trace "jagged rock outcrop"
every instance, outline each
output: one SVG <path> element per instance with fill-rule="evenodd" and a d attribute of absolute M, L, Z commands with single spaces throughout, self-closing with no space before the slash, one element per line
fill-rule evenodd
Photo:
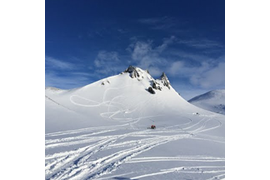
<path fill-rule="evenodd" d="M 132 66 L 130 65 L 125 71 L 120 74 L 123 74 L 128 73 L 131 78 L 134 78 L 138 80 L 139 81 L 143 81 L 141 80 L 146 79 L 149 81 L 150 85 L 150 87 L 147 89 L 149 92 L 154 94 L 156 92 L 153 90 L 157 90 L 162 91 L 163 86 L 166 86 L 169 90 L 171 87 L 170 83 L 164 71 L 159 79 L 155 79 L 150 75 L 148 70 L 143 70 L 137 67 Z M 148 89 L 150 88 L 151 86 L 151 89 Z"/>
<path fill-rule="evenodd" d="M 165 73 L 163 72 L 160 78 L 161 79 L 161 83 L 165 86 L 169 88 L 167 89 L 170 89 L 170 83 Z"/>
<path fill-rule="evenodd" d="M 152 88 L 157 89 L 155 90 L 160 90 L 161 92 L 162 88 L 161 88 L 159 83 L 155 81 L 152 81 Z"/>
<path fill-rule="evenodd" d="M 130 77 L 133 78 L 140 77 L 140 75 L 136 68 L 132 66 L 130 66 L 123 72 L 127 72 L 130 73 Z"/>

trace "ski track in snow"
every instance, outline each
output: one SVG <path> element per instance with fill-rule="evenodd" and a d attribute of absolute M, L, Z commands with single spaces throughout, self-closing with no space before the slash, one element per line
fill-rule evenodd
<path fill-rule="evenodd" d="M 45 171 L 46 179 L 95 179 L 112 172 L 116 170 L 124 163 L 133 164 L 131 163 L 160 162 L 166 161 L 171 162 L 179 161 L 180 162 L 188 161 L 193 162 L 225 162 L 225 158 L 217 157 L 189 156 L 171 157 L 154 157 L 136 158 L 136 156 L 151 149 L 163 144 L 185 138 L 196 139 L 193 134 L 217 128 L 220 126 L 207 127 L 207 122 L 208 122 L 214 119 L 207 119 L 203 118 L 197 123 L 196 127 L 192 125 L 182 129 L 170 129 L 174 127 L 168 127 L 169 131 L 165 128 L 153 131 L 148 129 L 120 134 L 102 135 L 105 133 L 114 133 L 124 128 L 120 126 L 114 126 L 105 127 L 89 128 L 55 133 L 51 133 L 47 136 L 45 148 L 50 149 L 58 148 L 62 146 L 66 146 L 91 143 L 92 144 L 73 150 L 46 155 Z M 181 170 L 177 169 L 160 170 L 159 172 L 142 175 L 131 178 L 132 179 L 139 179 L 171 173 L 197 173 L 201 172 L 213 174 L 213 179 L 224 178 L 224 167 L 219 167 L 220 170 L 215 170 L 217 167 L 206 166 L 205 168 L 211 170 L 205 170 L 201 167 L 200 172 L 197 167 L 185 167 L 183 166 Z M 94 155 L 98 154 L 99 152 L 118 148 L 123 149 L 112 154 L 95 159 Z M 140 139 L 130 140 L 125 140 L 131 137 L 140 137 Z M 189 132 L 186 130 L 188 129 L 192 130 Z M 77 133 L 77 137 L 73 135 Z M 199 138 L 203 140 L 207 138 Z M 197 126 L 201 124 L 198 128 Z M 63 137 L 63 135 L 68 137 Z M 53 137 L 53 139 L 48 138 Z"/>
<path fill-rule="evenodd" d="M 107 112 L 102 112 L 100 116 L 106 118 L 125 122 L 121 125 L 92 127 L 81 129 L 57 132 L 46 134 L 45 149 L 49 151 L 46 155 L 45 160 L 45 178 L 49 180 L 70 179 L 76 180 L 81 179 L 107 179 L 110 177 L 101 177 L 117 170 L 123 164 L 149 163 L 162 162 L 205 162 L 204 166 L 184 166 L 167 169 L 163 169 L 152 173 L 138 175 L 129 179 L 147 179 L 148 177 L 161 175 L 171 173 L 206 173 L 211 174 L 209 179 L 220 179 L 225 178 L 225 166 L 214 166 L 210 164 L 213 162 L 225 162 L 224 157 L 192 156 L 162 157 L 136 157 L 137 155 L 150 150 L 158 146 L 181 139 L 196 139 L 212 141 L 224 143 L 224 141 L 212 138 L 211 136 L 204 136 L 196 137 L 196 134 L 216 129 L 220 127 L 222 123 L 210 116 L 202 116 L 196 119 L 191 119 L 187 117 L 188 122 L 154 130 L 146 129 L 136 129 L 134 125 L 143 119 L 154 118 L 162 115 L 144 116 L 140 116 L 136 118 L 128 116 L 139 109 L 127 107 L 123 104 L 114 102 L 118 98 L 123 98 L 123 96 L 117 96 L 110 100 L 106 99 L 109 89 L 107 89 L 103 94 L 102 103 L 76 95 L 70 96 L 70 102 L 77 106 L 82 106 L 88 108 L 100 106 L 107 106 Z M 62 147 L 70 147 L 75 146 L 70 150 L 50 153 L 51 150 L 58 149 Z M 84 104 L 76 102 L 76 98 L 88 102 L 88 104 Z M 134 105 L 133 107 L 142 107 L 138 104 L 148 103 L 145 101 Z M 125 114 L 124 118 L 117 118 L 117 114 Z M 124 133 L 127 128 L 133 131 Z M 99 156 L 100 153 L 105 153 L 106 155 Z M 117 91 L 117 88 L 112 89 Z"/>
<path fill-rule="evenodd" d="M 180 166 L 182 167 L 178 167 L 169 169 L 163 169 L 158 172 L 152 173 L 147 174 L 134 177 L 130 178 L 131 179 L 139 179 L 154 176 L 166 174 L 171 173 L 186 173 L 184 174 L 191 173 L 201 174 L 204 173 L 211 174 L 215 174 L 219 173 L 221 175 L 214 176 L 208 179 L 210 180 L 215 179 L 220 179 L 222 176 L 224 179 L 225 175 L 224 172 L 225 172 L 224 168 L 225 168 L 224 166 L 220 167 L 212 166 Z M 217 170 L 208 170 L 209 168 L 215 169 Z"/>
<path fill-rule="evenodd" d="M 90 179 L 112 171 L 117 168 L 120 164 L 141 153 L 151 149 L 156 146 L 175 140 L 177 140 L 191 135 L 165 136 L 161 137 L 159 136 L 133 141 L 131 142 L 136 145 L 115 153 L 97 160 L 93 161 L 90 158 L 93 154 L 98 152 L 102 149 L 111 144 L 117 140 L 134 135 L 139 134 L 146 133 L 150 130 L 147 130 L 143 132 L 138 132 L 128 133 L 123 135 L 119 135 L 111 136 L 110 137 L 106 136 L 101 141 L 92 146 L 87 146 L 74 151 L 64 153 L 64 156 L 60 156 L 59 153 L 55 155 L 51 155 L 46 159 L 52 159 L 53 156 L 54 161 L 49 162 L 46 166 L 46 179 L 62 179 L 69 178 Z"/>

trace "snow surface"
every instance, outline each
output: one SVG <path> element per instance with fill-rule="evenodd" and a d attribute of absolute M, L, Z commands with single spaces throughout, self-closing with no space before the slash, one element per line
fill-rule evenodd
<path fill-rule="evenodd" d="M 225 114 L 225 90 L 212 90 L 214 91 L 210 91 L 201 95 L 197 96 L 193 98 L 188 101 L 189 102 L 194 105 L 207 110 L 218 113 L 226 115 Z"/>
<path fill-rule="evenodd" d="M 135 66 L 133 70 L 129 69 L 118 75 L 109 77 L 80 88 L 69 90 L 62 90 L 54 88 L 46 88 L 45 93 L 46 118 L 45 151 L 45 179 L 114 179 L 118 180 L 131 179 L 225 179 L 225 126 L 224 115 L 210 112 L 197 107 L 184 100 L 172 87 L 164 86 L 164 79 L 154 80 L 149 73 Z M 152 86 L 154 81 L 160 88 L 154 89 L 155 94 L 148 93 L 148 88 Z M 155 130 L 148 128 L 153 124 L 157 126 Z"/>

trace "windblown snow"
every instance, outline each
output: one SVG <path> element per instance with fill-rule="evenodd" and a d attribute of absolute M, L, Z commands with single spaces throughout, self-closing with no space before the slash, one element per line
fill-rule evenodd
<path fill-rule="evenodd" d="M 121 74 L 109 77 L 80 88 L 68 90 L 63 90 L 49 87 L 45 89 L 46 120 L 45 149 L 46 153 L 45 160 L 45 179 L 83 179 L 191 179 L 225 179 L 225 126 L 224 115 L 210 112 L 197 107 L 184 100 L 172 87 L 167 76 L 163 73 L 159 79 L 154 79 L 148 72 L 137 67 L 130 66 Z M 150 129 L 150 125 L 155 125 L 157 129 Z"/>

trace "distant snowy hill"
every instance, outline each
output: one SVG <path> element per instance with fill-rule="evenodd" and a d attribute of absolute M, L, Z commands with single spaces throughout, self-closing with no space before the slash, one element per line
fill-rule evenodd
<path fill-rule="evenodd" d="M 190 103 L 196 106 L 207 110 L 225 115 L 225 90 L 214 90 L 195 97 L 189 100 Z"/>
<path fill-rule="evenodd" d="M 45 120 L 46 133 L 45 148 L 45 179 L 52 179 L 159 179 L 225 179 L 225 125 L 224 116 L 219 114 L 210 112 L 197 107 L 184 100 L 174 89 L 165 73 L 158 79 L 154 79 L 147 70 L 131 66 L 118 75 L 108 77 L 83 87 L 69 90 L 63 90 L 51 87 L 47 87 L 45 91 Z M 157 129 L 150 129 L 151 125 L 155 125 Z"/>

